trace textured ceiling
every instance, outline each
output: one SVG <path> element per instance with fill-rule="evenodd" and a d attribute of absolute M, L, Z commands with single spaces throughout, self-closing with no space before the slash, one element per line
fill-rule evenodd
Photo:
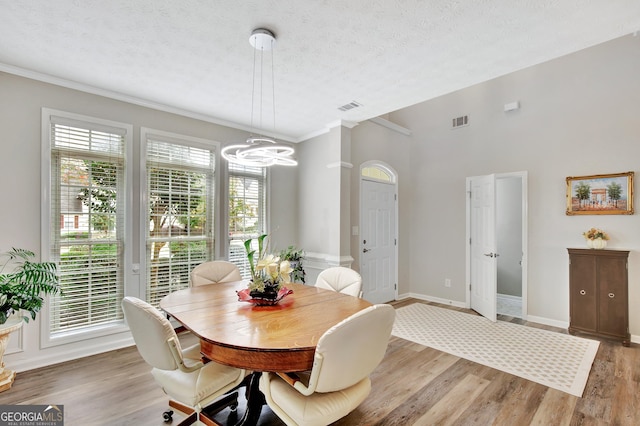
<path fill-rule="evenodd" d="M 255 0 L 55 0 L 0 0 L 0 70 L 32 77 L 161 108 L 245 129 L 262 124 L 267 133 L 295 142 L 322 131 L 339 120 L 358 122 L 640 30 L 640 0 Z M 262 108 L 252 115 L 252 75 L 254 52 L 248 41 L 252 29 L 266 26 L 278 36 L 274 52 L 275 128 L 273 117 L 270 75 L 265 74 Z M 337 107 L 355 100 L 363 106 L 343 113 Z M 271 69 L 269 54 L 264 68 Z"/>

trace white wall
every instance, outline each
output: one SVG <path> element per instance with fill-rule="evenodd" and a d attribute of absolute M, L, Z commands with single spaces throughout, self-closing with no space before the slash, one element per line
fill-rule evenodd
<path fill-rule="evenodd" d="M 299 213 L 299 246 L 305 250 L 306 255 L 303 265 L 307 274 L 307 284 L 314 284 L 320 271 L 332 266 L 350 266 L 352 261 L 348 252 L 349 236 L 348 229 L 350 225 L 348 202 L 350 195 L 347 184 L 345 191 L 343 182 L 350 169 L 345 170 L 342 164 L 343 159 L 349 155 L 343 151 L 349 147 L 349 131 L 339 125 L 332 128 L 326 133 L 296 145 L 299 162 L 299 180 L 300 188 L 298 209 Z"/>
<path fill-rule="evenodd" d="M 528 276 L 528 318 L 565 325 L 569 318 L 567 247 L 585 247 L 581 232 L 593 226 L 601 227 L 612 235 L 609 247 L 630 249 L 629 272 L 630 333 L 640 339 L 640 234 L 640 215 L 605 215 L 565 216 L 565 177 L 632 171 L 639 172 L 640 144 L 640 101 L 640 38 L 631 35 L 392 113 L 388 119 L 413 131 L 411 137 L 385 132 L 386 150 L 372 154 L 380 158 L 397 156 L 397 149 L 409 149 L 410 167 L 397 167 L 401 182 L 412 182 L 402 197 L 411 197 L 411 206 L 400 204 L 400 222 L 409 228 L 409 247 L 400 246 L 400 258 L 409 257 L 409 280 L 400 282 L 402 293 L 408 286 L 411 293 L 460 302 L 465 302 L 465 177 L 504 172 L 528 171 L 529 253 Z M 355 129 L 353 135 L 354 150 L 364 151 L 369 134 L 361 134 Z M 451 118 L 469 114 L 470 126 L 451 130 Z M 504 103 L 520 100 L 521 109 L 504 113 Z M 452 288 L 444 288 L 444 277 L 452 278 Z"/>

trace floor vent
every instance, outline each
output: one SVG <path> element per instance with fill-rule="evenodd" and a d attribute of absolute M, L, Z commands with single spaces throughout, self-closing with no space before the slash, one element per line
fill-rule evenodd
<path fill-rule="evenodd" d="M 362 106 L 361 104 L 355 101 L 353 101 L 349 103 L 341 106 L 337 108 L 341 111 L 347 111 Z"/>
<path fill-rule="evenodd" d="M 468 119 L 468 115 L 464 115 L 466 116 L 462 116 L 455 118 L 452 119 L 452 127 L 453 129 L 469 125 Z"/>

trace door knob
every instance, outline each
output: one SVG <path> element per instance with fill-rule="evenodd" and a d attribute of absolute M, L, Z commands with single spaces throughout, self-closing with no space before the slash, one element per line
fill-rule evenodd
<path fill-rule="evenodd" d="M 491 253 L 487 253 L 489 254 L 483 254 L 486 256 L 493 258 L 493 257 L 497 257 L 497 254 Z"/>
<path fill-rule="evenodd" d="M 370 251 L 370 249 L 364 248 L 363 249 L 363 253 L 365 253 L 369 251 Z"/>

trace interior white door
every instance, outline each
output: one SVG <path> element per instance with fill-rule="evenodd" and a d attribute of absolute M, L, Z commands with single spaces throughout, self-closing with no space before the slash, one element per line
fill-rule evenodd
<path fill-rule="evenodd" d="M 395 185 L 378 182 L 363 180 L 361 188 L 361 209 L 360 271 L 363 282 L 363 298 L 372 303 L 383 303 L 395 300 L 396 296 L 396 223 L 396 207 Z"/>
<path fill-rule="evenodd" d="M 495 175 L 489 175 L 470 178 L 470 260 L 470 302 L 471 308 L 492 321 L 496 322 L 497 298 L 497 265 L 496 240 L 496 228 Z"/>

